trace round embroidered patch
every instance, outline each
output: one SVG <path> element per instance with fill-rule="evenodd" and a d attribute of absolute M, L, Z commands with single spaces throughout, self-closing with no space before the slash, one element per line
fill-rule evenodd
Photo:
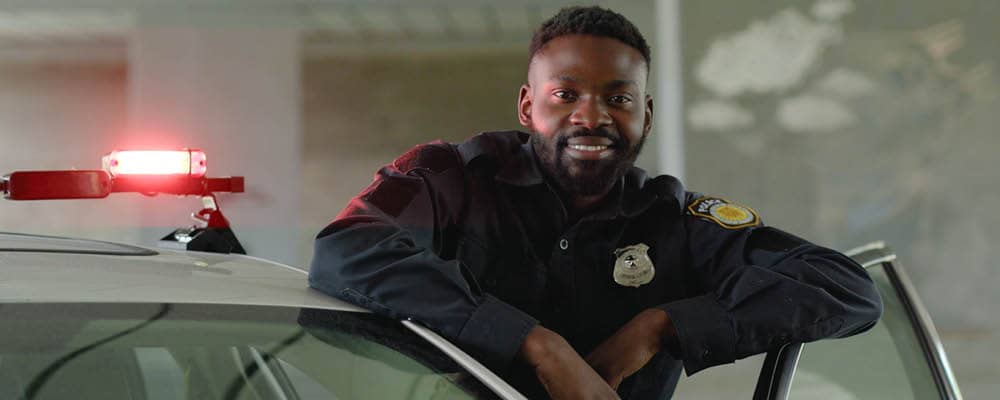
<path fill-rule="evenodd" d="M 719 204 L 714 206 L 709 210 L 712 216 L 713 216 L 727 224 L 734 225 L 742 224 L 753 221 L 754 218 L 748 209 L 740 206 L 729 204 Z"/>
<path fill-rule="evenodd" d="M 687 207 L 690 214 L 702 217 L 729 229 L 736 229 L 755 225 L 759 224 L 759 218 L 755 212 L 750 208 L 732 203 L 720 198 L 704 197 L 694 201 Z"/>

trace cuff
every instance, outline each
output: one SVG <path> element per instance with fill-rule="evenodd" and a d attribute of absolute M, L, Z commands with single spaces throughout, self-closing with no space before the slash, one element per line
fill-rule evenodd
<path fill-rule="evenodd" d="M 732 322 L 727 311 L 721 307 L 712 294 L 707 294 L 665 304 L 658 307 L 667 313 L 676 331 L 680 354 L 676 355 L 683 361 L 685 370 L 688 376 L 709 367 L 735 361 L 735 346 L 736 338 Z"/>
<path fill-rule="evenodd" d="M 512 306 L 490 295 L 486 295 L 483 302 L 478 306 L 459 333 L 457 340 L 459 345 L 485 365 L 495 372 L 502 373 L 506 370 L 519 351 L 525 337 L 538 323 L 536 319 Z"/>

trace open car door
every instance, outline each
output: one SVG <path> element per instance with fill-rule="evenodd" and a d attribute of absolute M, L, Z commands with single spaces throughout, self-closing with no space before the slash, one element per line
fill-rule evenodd
<path fill-rule="evenodd" d="M 896 261 L 895 256 L 881 241 L 852 250 L 846 253 L 866 268 L 881 294 L 884 306 L 883 318 L 870 331 L 845 339 L 819 341 L 805 345 L 793 344 L 768 354 L 760 374 L 754 399 L 829 400 L 852 399 L 958 399 L 962 398 L 935 328 L 906 274 Z"/>

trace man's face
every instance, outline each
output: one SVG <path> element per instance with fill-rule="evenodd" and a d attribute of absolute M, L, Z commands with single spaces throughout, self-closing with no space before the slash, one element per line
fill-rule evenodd
<path fill-rule="evenodd" d="M 534 132 L 531 141 L 544 172 L 567 194 L 573 196 L 604 195 L 634 162 L 651 127 L 652 113 L 652 99 L 645 93 L 647 66 L 639 51 L 615 39 L 588 35 L 567 35 L 551 40 L 534 57 L 529 68 L 528 84 L 522 86 L 519 98 L 519 119 L 522 125 Z"/>

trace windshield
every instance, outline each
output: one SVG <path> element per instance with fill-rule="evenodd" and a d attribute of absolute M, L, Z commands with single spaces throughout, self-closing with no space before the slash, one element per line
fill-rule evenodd
<path fill-rule="evenodd" d="M 352 312 L 279 307 L 188 304 L 0 304 L 4 329 L 0 331 L 0 399 L 146 399 L 153 400 L 208 399 L 463 399 L 496 398 L 493 394 L 449 359 L 400 324 L 375 315 Z"/>

